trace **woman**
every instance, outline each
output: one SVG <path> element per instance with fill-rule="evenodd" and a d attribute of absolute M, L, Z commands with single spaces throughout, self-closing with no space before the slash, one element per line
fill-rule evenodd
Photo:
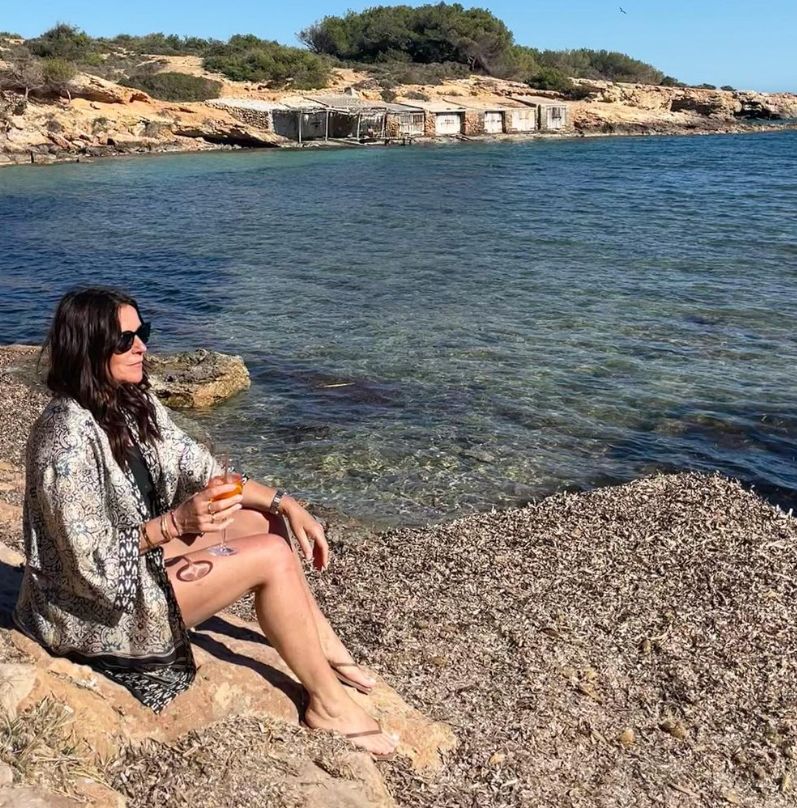
<path fill-rule="evenodd" d="M 58 304 L 45 348 L 49 350 L 48 386 L 55 395 L 32 429 L 27 448 L 24 527 L 27 561 L 15 614 L 16 625 L 51 651 L 90 665 L 126 687 L 140 700 L 158 712 L 191 684 L 196 670 L 186 628 L 195 626 L 252 590 L 260 627 L 307 690 L 310 697 L 304 718 L 310 727 L 338 731 L 378 758 L 392 755 L 396 742 L 345 693 L 340 679 L 366 693 L 374 682 L 357 666 L 317 606 L 282 525 L 286 519 L 306 556 L 319 570 L 327 566 L 329 550 L 321 525 L 291 496 L 247 479 L 240 494 L 230 495 L 237 487 L 220 483 L 221 470 L 209 452 L 179 429 L 150 390 L 143 364 L 150 327 L 142 321 L 136 300 L 110 289 L 87 289 L 68 292 Z M 220 557 L 210 553 L 224 530 L 236 554 Z M 185 571 L 198 569 L 207 573 L 194 581 Z"/>

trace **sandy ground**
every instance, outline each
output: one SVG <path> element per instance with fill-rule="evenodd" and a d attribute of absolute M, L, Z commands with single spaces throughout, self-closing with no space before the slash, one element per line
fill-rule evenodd
<path fill-rule="evenodd" d="M 381 765 L 388 784 L 401 806 L 607 806 L 788 806 L 797 804 L 793 783 L 797 770 L 797 627 L 793 618 L 797 583 L 797 522 L 725 477 L 684 474 L 662 475 L 588 493 L 553 496 L 527 508 L 477 515 L 447 524 L 333 542 L 333 565 L 326 575 L 312 574 L 312 584 L 322 605 L 356 655 L 373 666 L 416 707 L 452 725 L 461 743 L 435 779 L 418 777 L 400 761 Z M 278 766 L 254 791 L 238 754 L 261 729 L 241 727 L 234 732 L 220 727 L 190 741 L 196 747 L 206 742 L 236 758 L 234 778 L 218 779 L 200 803 L 254 807 L 267 792 L 275 805 L 291 805 Z M 0 350 L 0 462 L 17 466 L 24 436 L 42 401 L 4 367 L 8 359 Z M 154 787 L 147 759 L 179 757 L 183 750 L 147 748 L 115 764 L 115 772 L 130 772 L 124 784 L 133 806 L 146 805 Z M 157 790 L 162 805 L 185 805 L 184 797 Z M 18 545 L 17 526 L 6 526 L 3 539 Z M 243 600 L 232 611 L 251 618 L 250 603 Z M 290 734 L 289 744 L 313 743 L 300 732 Z M 18 502 L 18 494 L 0 488 L 0 499 Z M 180 776 L 169 781 L 178 790 Z"/>

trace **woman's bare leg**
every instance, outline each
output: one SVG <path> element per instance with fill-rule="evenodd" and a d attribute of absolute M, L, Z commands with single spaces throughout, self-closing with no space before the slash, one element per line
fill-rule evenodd
<path fill-rule="evenodd" d="M 376 684 L 374 677 L 364 668 L 358 665 L 319 607 L 306 579 L 302 563 L 294 547 L 294 556 L 309 604 L 314 616 L 322 648 L 328 661 L 336 669 L 366 692 Z M 230 529 L 235 535 L 244 536 L 264 531 L 281 536 L 290 544 L 289 534 L 284 518 L 249 509 L 244 509 L 236 514 L 236 522 Z"/>
<path fill-rule="evenodd" d="M 322 648 L 327 660 L 340 669 L 340 672 L 366 690 L 374 686 L 375 680 L 365 669 L 356 664 L 350 653 L 318 606 L 305 577 L 298 555 L 293 552 L 295 562 L 300 572 L 300 579 L 314 619 Z M 227 531 L 227 537 L 229 541 L 256 534 L 271 533 L 282 537 L 289 543 L 288 535 L 284 520 L 280 517 L 262 513 L 251 509 L 243 509 L 235 514 L 233 523 Z M 164 551 L 167 556 L 204 549 L 219 543 L 220 537 L 209 533 L 196 539 L 190 544 L 177 540 L 165 545 Z"/>
<path fill-rule="evenodd" d="M 197 625 L 232 603 L 248 591 L 254 591 L 256 612 L 262 630 L 308 691 L 310 701 L 304 717 L 309 726 L 349 733 L 373 732 L 378 729 L 377 723 L 349 698 L 339 683 L 322 650 L 313 613 L 308 603 L 293 553 L 283 538 L 273 534 L 259 534 L 228 541 L 238 552 L 233 556 L 215 557 L 202 548 L 182 556 L 172 556 L 167 561 L 167 570 L 186 626 Z M 376 754 L 391 753 L 396 745 L 386 734 L 375 734 L 356 739 L 355 743 Z M 188 561 L 210 566 L 209 573 L 195 581 L 180 580 L 179 571 Z"/>

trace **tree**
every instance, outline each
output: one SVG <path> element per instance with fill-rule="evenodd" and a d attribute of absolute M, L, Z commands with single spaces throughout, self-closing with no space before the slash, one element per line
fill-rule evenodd
<path fill-rule="evenodd" d="M 207 70 L 219 72 L 236 81 L 268 82 L 274 86 L 291 86 L 297 89 L 323 88 L 328 82 L 330 71 L 329 63 L 319 56 L 302 49 L 284 46 L 274 41 L 261 40 L 252 34 L 232 36 L 226 44 L 220 44 L 212 48 L 202 61 Z"/>
<path fill-rule="evenodd" d="M 530 77 L 527 82 L 532 88 L 538 89 L 555 91 L 564 94 L 570 94 L 574 89 L 574 84 L 570 78 L 561 71 L 551 67 L 544 67 L 535 74 Z"/>
<path fill-rule="evenodd" d="M 30 92 L 41 88 L 44 82 L 44 75 L 41 61 L 33 57 L 27 51 L 7 63 L 7 69 L 0 74 L 0 87 L 17 90 L 24 90 L 25 100 L 27 102 Z"/>
<path fill-rule="evenodd" d="M 327 17 L 300 32 L 299 37 L 311 51 L 349 61 L 378 62 L 401 60 L 422 63 L 458 62 L 475 71 L 489 72 L 495 64 L 505 58 L 514 43 L 512 34 L 503 22 L 485 9 L 465 9 L 460 3 L 416 6 L 378 6 L 359 13 L 351 12 L 342 17 Z"/>

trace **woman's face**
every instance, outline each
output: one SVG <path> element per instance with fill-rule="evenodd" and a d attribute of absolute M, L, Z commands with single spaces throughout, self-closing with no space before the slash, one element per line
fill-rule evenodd
<path fill-rule="evenodd" d="M 112 379 L 118 383 L 139 384 L 143 376 L 143 359 L 147 349 L 146 345 L 137 335 L 130 349 L 124 353 L 113 353 L 110 358 L 109 369 Z M 136 332 L 141 325 L 141 321 L 135 308 L 129 305 L 122 305 L 118 311 L 119 325 L 122 332 Z"/>

